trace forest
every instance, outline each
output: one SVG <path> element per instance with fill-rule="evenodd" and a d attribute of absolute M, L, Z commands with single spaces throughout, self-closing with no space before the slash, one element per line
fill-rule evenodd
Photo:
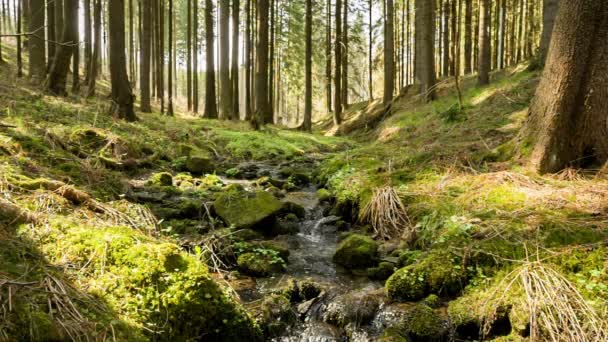
<path fill-rule="evenodd" d="M 332 342 L 506 341 L 599 342 L 608 341 L 608 1 L 601 0 L 0 0 L 0 341 L 221 341 Z"/>

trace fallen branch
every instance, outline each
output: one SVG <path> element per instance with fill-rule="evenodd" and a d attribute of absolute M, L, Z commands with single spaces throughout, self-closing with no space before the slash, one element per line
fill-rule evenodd
<path fill-rule="evenodd" d="M 0 198 L 0 221 L 6 221 L 12 224 L 33 223 L 37 223 L 39 220 L 38 216 L 28 211 L 23 209 L 7 200 Z"/>

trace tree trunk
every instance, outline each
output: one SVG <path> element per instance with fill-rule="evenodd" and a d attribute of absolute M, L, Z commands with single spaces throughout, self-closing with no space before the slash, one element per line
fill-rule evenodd
<path fill-rule="evenodd" d="M 134 88 L 136 83 L 135 66 L 134 34 L 135 34 L 134 26 L 133 5 L 133 0 L 128 0 L 129 18 L 129 74 L 132 87 Z"/>
<path fill-rule="evenodd" d="M 48 72 L 52 68 L 55 52 L 55 46 L 57 38 L 55 31 L 55 0 L 47 0 L 46 4 L 47 12 L 47 40 L 48 38 L 47 47 L 48 53 L 47 70 Z M 17 0 L 15 1 L 21 1 Z"/>
<path fill-rule="evenodd" d="M 328 113 L 332 113 L 332 63 L 331 40 L 332 39 L 331 32 L 331 0 L 327 0 L 326 9 L 326 42 L 325 61 L 326 59 L 325 67 L 326 95 L 326 109 Z"/>
<path fill-rule="evenodd" d="M 231 118 L 234 120 L 239 120 L 240 116 L 239 105 L 240 105 L 239 96 L 239 60 L 238 62 L 239 54 L 239 35 L 240 23 L 239 19 L 240 13 L 240 0 L 233 0 L 232 7 L 232 23 L 233 27 L 232 38 L 232 66 L 231 70 L 232 92 L 232 111 Z"/>
<path fill-rule="evenodd" d="M 65 0 L 63 8 L 64 12 L 63 16 L 65 20 L 64 21 L 61 44 L 57 46 L 53 66 L 50 71 L 46 83 L 46 87 L 49 92 L 55 95 L 66 96 L 67 94 L 66 90 L 67 76 L 70 64 L 70 60 L 76 48 L 76 29 L 77 18 L 76 16 L 77 0 Z"/>
<path fill-rule="evenodd" d="M 450 42 L 449 46 L 450 54 L 450 76 L 455 76 L 457 68 L 457 55 L 456 57 L 457 47 L 456 43 L 457 41 L 457 22 L 458 18 L 457 9 L 457 4 L 458 0 L 451 0 L 451 5 L 450 12 L 451 10 L 450 32 Z"/>
<path fill-rule="evenodd" d="M 74 44 L 73 48 L 72 79 L 72 93 L 77 93 L 80 88 L 80 81 L 79 72 L 80 60 L 79 41 L 80 43 L 79 35 L 78 20 L 79 16 L 78 11 L 78 6 L 79 1 L 75 0 L 74 9 L 72 15 L 72 19 L 74 22 L 74 38 L 73 42 Z M 66 0 L 66 5 L 68 2 Z"/>
<path fill-rule="evenodd" d="M 450 25 L 449 27 L 450 19 L 450 0 L 444 0 L 443 4 L 443 8 L 441 22 L 442 34 L 442 76 L 446 78 L 449 74 L 449 62 L 450 30 Z"/>
<path fill-rule="evenodd" d="M 84 9 L 83 13 L 84 17 L 84 54 L 85 76 L 85 85 L 89 85 L 90 75 L 90 69 L 92 54 L 92 34 L 91 11 L 91 0 L 84 0 Z"/>
<path fill-rule="evenodd" d="M 192 63 L 193 63 L 192 67 L 193 71 L 192 76 L 192 107 L 194 114 L 198 114 L 199 110 L 199 82 L 198 75 L 199 77 L 198 61 L 199 53 L 198 30 L 199 30 L 198 23 L 198 0 L 194 0 L 193 3 L 192 32 L 192 40 L 193 38 L 192 47 L 193 52 L 192 55 L 193 56 Z"/>
<path fill-rule="evenodd" d="M 426 101 L 432 101 L 435 97 L 435 86 L 436 80 L 434 54 L 435 21 L 434 17 L 435 11 L 435 1 L 415 0 L 416 39 L 415 72 L 417 82 L 420 86 L 420 91 L 423 95 Z"/>
<path fill-rule="evenodd" d="M 133 102 L 134 98 L 128 78 L 127 71 L 125 49 L 125 7 L 124 0 L 108 0 L 109 22 L 110 66 L 112 102 L 111 109 L 113 116 L 130 122 L 137 120 L 133 107 Z M 69 2 L 75 0 L 66 0 L 66 4 Z"/>
<path fill-rule="evenodd" d="M 17 62 L 17 77 L 22 77 L 23 73 L 22 48 L 21 35 L 16 36 Z M 21 0 L 17 0 L 16 22 L 17 20 L 17 33 L 22 33 L 22 5 L 21 7 L 22 2 Z"/>
<path fill-rule="evenodd" d="M 335 62 L 334 85 L 334 113 L 333 117 L 335 126 L 341 124 L 342 120 L 341 86 L 342 72 L 341 64 L 342 58 L 342 20 L 341 10 L 342 8 L 342 4 L 341 0 L 336 0 L 335 7 L 335 25 L 336 29 L 335 34 L 335 43 L 334 47 L 335 51 Z"/>
<path fill-rule="evenodd" d="M 555 18 L 558 8 L 559 0 L 543 0 L 543 27 L 540 41 L 539 54 L 539 60 L 543 65 L 546 58 L 552 34 Z"/>
<path fill-rule="evenodd" d="M 245 60 L 246 77 L 245 84 L 245 111 L 245 121 L 252 121 L 252 113 L 251 82 L 250 82 L 252 75 L 252 40 L 251 36 L 252 32 L 251 28 L 252 22 L 252 8 L 251 4 L 252 0 L 246 0 L 246 10 L 247 14 L 246 19 L 246 24 L 245 41 L 246 45 L 245 52 L 246 53 Z"/>
<path fill-rule="evenodd" d="M 211 119 L 215 119 L 218 117 L 216 100 L 215 81 L 215 72 L 214 39 L 213 4 L 212 0 L 205 0 L 205 21 L 206 57 L 205 97 L 205 117 Z"/>
<path fill-rule="evenodd" d="M 87 97 L 92 97 L 95 93 L 97 75 L 99 68 L 99 63 L 101 52 L 101 0 L 94 0 L 94 46 L 93 53 L 90 65 L 88 89 L 87 92 Z"/>
<path fill-rule="evenodd" d="M 392 101 L 395 81 L 394 46 L 394 7 L 393 0 L 387 0 L 386 3 L 385 34 L 384 51 L 384 90 L 383 101 L 384 105 L 388 105 Z"/>
<path fill-rule="evenodd" d="M 257 0 L 257 35 L 255 79 L 255 87 L 256 91 L 255 102 L 255 116 L 253 124 L 254 128 L 258 129 L 265 124 L 265 119 L 271 111 L 268 93 L 268 72 L 269 68 L 268 63 L 269 27 L 268 19 L 269 9 L 269 0 Z"/>
<path fill-rule="evenodd" d="M 157 49 L 156 50 L 156 96 L 160 103 L 160 113 L 163 114 L 164 112 L 164 46 L 164 15 L 163 11 L 164 5 L 164 0 L 156 0 L 156 4 L 155 8 L 156 14 L 156 21 L 155 21 Z"/>
<path fill-rule="evenodd" d="M 188 111 L 191 111 L 193 106 L 192 77 L 192 21 L 192 0 L 186 0 L 187 4 L 186 5 L 187 8 L 186 13 L 186 21 L 187 19 L 186 28 L 186 78 L 187 100 L 187 107 Z"/>
<path fill-rule="evenodd" d="M 373 0 L 369 0 L 368 6 L 369 12 L 368 11 L 369 19 L 369 37 L 368 66 L 368 74 L 369 100 L 370 102 L 374 100 L 373 89 Z"/>
<path fill-rule="evenodd" d="M 485 85 L 489 84 L 489 75 L 491 63 L 490 29 L 491 4 L 489 0 L 480 0 L 480 6 L 479 45 L 479 62 L 478 85 Z"/>
<path fill-rule="evenodd" d="M 472 71 L 472 10 L 472 6 L 473 0 L 465 0 L 466 7 L 465 8 L 465 20 L 464 53 L 464 73 L 469 75 Z"/>
<path fill-rule="evenodd" d="M 342 97 L 341 101 L 343 108 L 348 108 L 348 55 L 349 51 L 348 42 L 348 33 L 349 29 L 348 22 L 348 0 L 343 0 L 344 4 L 343 23 L 343 39 L 342 44 L 343 48 L 342 59 L 341 66 L 342 64 L 342 74 L 341 97 Z"/>
<path fill-rule="evenodd" d="M 519 21 L 518 26 L 517 41 L 516 63 L 520 63 L 523 57 L 523 40 L 524 20 L 523 22 L 524 14 L 524 0 L 518 0 L 519 2 L 519 15 L 518 19 Z"/>
<path fill-rule="evenodd" d="M 174 115 L 173 100 L 173 71 L 174 67 L 173 50 L 173 17 L 174 13 L 173 8 L 173 0 L 169 0 L 168 3 L 169 8 L 168 9 L 168 58 L 169 56 L 168 65 L 168 96 L 167 111 L 167 115 L 172 116 Z"/>
<path fill-rule="evenodd" d="M 502 70 L 505 66 L 505 50 L 506 18 L 506 14 L 507 8 L 506 4 L 507 0 L 501 0 L 500 3 L 498 29 L 499 27 L 498 36 L 498 47 L 497 45 L 498 53 L 498 60 L 497 67 Z"/>
<path fill-rule="evenodd" d="M 305 99 L 304 118 L 301 129 L 310 133 L 312 129 L 312 52 L 312 0 L 306 0 L 305 33 L 306 44 L 305 61 Z"/>
<path fill-rule="evenodd" d="M 545 69 L 530 109 L 530 116 L 524 132 L 524 147 L 533 146 L 530 160 L 533 167 L 542 173 L 558 171 L 567 166 L 591 168 L 600 167 L 605 164 L 608 158 L 608 83 L 608 4 L 605 0 L 572 0 L 561 1 L 556 17 L 553 35 L 549 46 Z"/>
<path fill-rule="evenodd" d="M 232 113 L 233 113 L 232 106 L 233 97 L 232 94 L 232 84 L 230 78 L 230 32 L 229 28 L 230 16 L 230 0 L 219 0 L 220 8 L 219 26 L 220 30 L 220 35 L 219 39 L 220 49 L 219 61 L 220 67 L 220 111 L 219 115 L 220 119 L 231 119 Z"/>
<path fill-rule="evenodd" d="M 45 42 L 44 37 L 45 15 L 45 4 L 44 0 L 29 0 L 29 25 L 28 29 L 30 33 L 36 33 L 28 36 L 29 63 L 29 76 L 34 83 L 40 83 L 45 79 L 46 73 Z"/>
<path fill-rule="evenodd" d="M 270 20 L 269 24 L 270 28 L 269 53 L 269 60 L 268 64 L 269 68 L 268 84 L 268 100 L 270 111 L 266 112 L 265 123 L 274 123 L 274 94 L 275 88 L 274 84 L 275 74 L 275 32 L 276 28 L 275 21 L 275 16 L 276 10 L 275 5 L 279 2 L 275 0 L 269 0 L 270 8 Z"/>
<path fill-rule="evenodd" d="M 147 113 L 151 112 L 150 93 L 150 80 L 151 48 L 151 34 L 152 26 L 151 28 L 152 6 L 152 0 L 142 0 L 142 15 L 143 19 L 142 28 L 142 38 L 140 54 L 140 106 L 141 111 Z"/>

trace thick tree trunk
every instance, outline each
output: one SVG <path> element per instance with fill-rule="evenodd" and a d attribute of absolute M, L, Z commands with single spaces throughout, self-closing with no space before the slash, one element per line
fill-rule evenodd
<path fill-rule="evenodd" d="M 449 52 L 450 40 L 450 0 L 444 0 L 442 14 L 441 23 L 442 49 L 442 76 L 446 78 L 449 74 L 449 62 L 450 56 Z"/>
<path fill-rule="evenodd" d="M 230 32 L 229 28 L 230 16 L 230 0 L 219 0 L 220 11 L 219 24 L 220 35 L 219 38 L 220 49 L 219 62 L 220 68 L 219 72 L 220 80 L 220 108 L 219 119 L 230 119 L 232 115 L 232 103 L 233 99 L 232 92 L 232 84 L 230 78 Z"/>
<path fill-rule="evenodd" d="M 524 147 L 534 146 L 530 158 L 532 166 L 542 173 L 558 171 L 566 166 L 583 167 L 601 167 L 608 159 L 608 77 L 608 3 L 603 0 L 571 0 L 561 1 L 556 17 L 553 35 L 549 46 L 545 69 L 530 109 L 530 115 L 524 134 Z"/>
<path fill-rule="evenodd" d="M 464 48 L 464 73 L 469 75 L 472 71 L 472 10 L 472 6 L 473 0 L 464 0 L 466 5 L 465 8 L 465 25 Z"/>
<path fill-rule="evenodd" d="M 343 108 L 348 108 L 348 65 L 349 61 L 348 58 L 349 49 L 348 42 L 348 33 L 349 29 L 348 20 L 348 0 L 343 0 L 344 4 L 343 23 L 343 37 L 342 44 L 343 48 L 342 59 L 341 66 L 342 64 L 342 76 L 341 95 L 342 99 L 341 100 Z"/>
<path fill-rule="evenodd" d="M 539 59 L 542 65 L 544 64 L 549 46 L 552 34 L 555 18 L 558 8 L 559 4 L 559 0 L 543 0 L 543 27 L 540 41 L 539 54 Z"/>
<path fill-rule="evenodd" d="M 63 17 L 65 18 L 63 28 L 61 43 L 57 47 L 53 66 L 50 71 L 46 83 L 46 87 L 49 92 L 56 95 L 63 96 L 67 95 L 66 89 L 67 77 L 70 65 L 70 60 L 77 46 L 76 33 L 77 11 L 76 13 L 77 4 L 77 0 L 65 0 L 63 8 L 64 12 Z"/>
<path fill-rule="evenodd" d="M 134 98 L 128 78 L 126 62 L 125 45 L 125 7 L 124 0 L 108 0 L 109 20 L 110 67 L 111 83 L 112 103 L 111 110 L 114 117 L 128 121 L 133 121 L 138 120 L 134 113 L 133 104 Z M 66 4 L 70 1 L 76 0 L 66 0 Z"/>
<path fill-rule="evenodd" d="M 168 55 L 169 58 L 168 63 L 168 85 L 167 83 L 168 92 L 167 115 L 172 116 L 174 115 L 173 98 L 173 72 L 174 68 L 173 49 L 173 17 L 174 13 L 173 8 L 173 0 L 169 0 L 168 3 Z"/>
<path fill-rule="evenodd" d="M 198 60 L 199 55 L 198 30 L 198 0 L 193 1 L 192 40 L 193 38 L 192 47 L 193 51 L 192 56 L 193 56 L 192 63 L 192 109 L 194 114 L 198 114 L 199 110 L 199 82 L 198 75 L 199 77 Z"/>
<path fill-rule="evenodd" d="M 255 117 L 253 123 L 254 128 L 258 129 L 266 123 L 264 118 L 268 117 L 268 113 L 272 113 L 268 99 L 268 83 L 269 67 L 268 63 L 269 29 L 268 17 L 269 11 L 269 0 L 257 0 L 257 35 L 255 79 L 255 87 L 256 91 L 255 102 Z"/>
<path fill-rule="evenodd" d="M 94 46 L 93 53 L 90 65 L 88 86 L 87 95 L 89 98 L 95 94 L 96 86 L 97 74 L 100 67 L 99 63 L 101 52 L 101 0 L 94 0 Z"/>
<path fill-rule="evenodd" d="M 151 48 L 151 37 L 152 25 L 151 21 L 152 13 L 152 0 L 142 0 L 142 38 L 140 54 L 140 110 L 147 113 L 151 112 L 150 93 L 150 80 Z"/>
<path fill-rule="evenodd" d="M 305 31 L 306 46 L 305 59 L 305 98 L 304 119 L 300 129 L 310 132 L 312 128 L 312 52 L 312 0 L 306 0 Z"/>
<path fill-rule="evenodd" d="M 507 8 L 506 4 L 507 0 L 501 0 L 500 3 L 499 13 L 498 32 L 498 47 L 497 45 L 498 52 L 498 56 L 497 67 L 502 70 L 505 66 L 505 48 L 506 20 L 506 16 Z"/>
<path fill-rule="evenodd" d="M 245 82 L 245 111 L 245 121 L 252 121 L 252 113 L 251 82 L 250 82 L 252 75 L 252 38 L 251 36 L 252 32 L 251 28 L 252 24 L 252 8 L 251 4 L 252 0 L 246 0 L 246 13 L 247 11 L 246 21 L 245 44 L 246 42 L 245 54 L 246 52 L 245 61 L 245 67 L 246 71 Z"/>
<path fill-rule="evenodd" d="M 74 22 L 74 40 L 72 64 L 72 93 L 77 93 L 80 89 L 80 76 L 79 72 L 80 60 L 80 52 L 79 45 L 80 41 L 79 34 L 78 20 L 79 16 L 78 12 L 79 4 L 78 6 L 79 1 L 75 0 L 74 8 L 72 15 L 72 19 Z M 66 5 L 68 2 L 66 0 Z"/>
<path fill-rule="evenodd" d="M 489 75 L 491 64 L 490 27 L 491 7 L 490 0 L 480 0 L 480 6 L 479 45 L 479 50 L 478 85 L 485 85 L 489 84 Z"/>
<path fill-rule="evenodd" d="M 232 7 L 232 22 L 233 28 L 232 37 L 232 60 L 231 75 L 230 75 L 232 83 L 232 111 L 231 118 L 234 120 L 239 120 L 240 116 L 239 105 L 240 105 L 239 96 L 239 60 L 238 62 L 239 54 L 239 36 L 240 22 L 239 18 L 240 14 L 240 0 L 233 0 Z"/>
<path fill-rule="evenodd" d="M 387 0 L 386 3 L 385 34 L 384 51 L 384 90 L 383 101 L 384 105 L 388 105 L 392 101 L 395 82 L 394 47 L 394 7 L 393 0 Z"/>
<path fill-rule="evenodd" d="M 326 109 L 328 113 L 332 113 L 332 61 L 331 42 L 332 38 L 331 33 L 331 0 L 327 0 L 326 9 L 326 42 L 325 61 L 326 59 L 325 68 L 325 77 L 326 85 L 325 89 L 326 103 Z"/>
<path fill-rule="evenodd" d="M 334 112 L 333 119 L 335 125 L 339 125 L 342 121 L 341 83 L 342 77 L 342 70 L 341 66 L 342 56 L 342 17 L 341 13 L 342 7 L 342 0 L 336 0 L 335 5 L 335 25 L 336 29 L 335 34 L 335 42 L 334 46 L 335 52 L 335 61 L 334 84 Z"/>
<path fill-rule="evenodd" d="M 91 0 L 84 0 L 84 9 L 83 13 L 84 17 L 84 54 L 85 76 L 85 85 L 89 85 L 90 75 L 90 69 L 92 54 L 92 34 L 91 11 Z"/>
<path fill-rule="evenodd" d="M 214 38 L 213 5 L 212 0 L 205 0 L 205 19 L 206 59 L 205 95 L 205 113 L 204 117 L 211 119 L 215 119 L 218 117 L 216 100 L 215 79 L 215 67 L 214 44 Z"/>
<path fill-rule="evenodd" d="M 46 0 L 47 16 L 47 40 L 48 38 L 47 45 L 48 57 L 47 64 L 47 70 L 50 70 L 52 68 L 54 59 L 57 36 L 55 32 L 55 0 Z"/>
<path fill-rule="evenodd" d="M 30 33 L 34 33 L 28 37 L 29 63 L 29 76 L 34 83 L 41 83 L 45 78 L 46 73 L 45 42 L 44 38 L 45 16 L 45 4 L 44 0 L 29 0 L 29 25 L 28 29 Z"/>
<path fill-rule="evenodd" d="M 369 18 L 368 25 L 369 29 L 368 58 L 368 84 L 369 100 L 370 102 L 374 100 L 373 89 L 373 0 L 369 0 L 368 7 L 369 5 L 368 11 L 369 10 L 368 14 Z"/>
<path fill-rule="evenodd" d="M 435 21 L 434 17 L 435 11 L 435 1 L 415 0 L 416 31 L 416 42 L 415 73 L 417 82 L 420 86 L 420 91 L 423 95 L 426 101 L 432 101 L 435 97 L 435 88 L 436 80 L 434 54 Z"/>

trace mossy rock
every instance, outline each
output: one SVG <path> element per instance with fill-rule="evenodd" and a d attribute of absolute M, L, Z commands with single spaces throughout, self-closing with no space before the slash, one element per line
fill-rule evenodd
<path fill-rule="evenodd" d="M 397 327 L 389 327 L 384 330 L 382 335 L 378 340 L 378 342 L 409 342 L 408 338 L 407 338 L 402 330 Z"/>
<path fill-rule="evenodd" d="M 285 268 L 285 262 L 279 255 L 279 253 L 273 250 L 263 249 L 257 249 L 253 252 L 248 252 L 240 255 L 237 260 L 239 271 L 245 274 L 256 277 L 265 277 L 274 274 L 284 272 Z"/>
<path fill-rule="evenodd" d="M 387 280 L 385 287 L 387 294 L 391 300 L 400 301 L 416 301 L 422 299 L 427 295 L 431 293 L 442 295 L 452 295 L 458 292 L 462 289 L 462 282 L 464 278 L 464 273 L 460 266 L 456 257 L 445 251 L 437 251 L 427 255 L 413 264 L 404 267 L 400 269 Z"/>
<path fill-rule="evenodd" d="M 281 258 L 286 261 L 287 261 L 290 254 L 289 248 L 286 243 L 279 241 L 269 240 L 265 240 L 267 241 L 254 242 L 253 245 L 255 247 L 276 251 Z"/>
<path fill-rule="evenodd" d="M 281 294 L 274 294 L 265 298 L 262 302 L 258 310 L 256 317 L 257 322 L 262 328 L 267 341 L 284 333 L 289 327 L 297 322 L 297 317 L 293 309 L 292 309 L 290 300 L 285 296 Z"/>
<path fill-rule="evenodd" d="M 207 173 L 212 173 L 214 170 L 213 162 L 211 158 L 207 156 L 203 155 L 195 155 L 189 157 L 186 161 L 185 166 L 185 170 L 195 175 L 201 175 Z"/>
<path fill-rule="evenodd" d="M 236 191 L 229 191 L 222 194 L 215 200 L 214 207 L 216 212 L 224 221 L 228 225 L 233 226 L 237 229 L 245 228 L 260 229 L 264 229 L 263 223 L 267 224 L 283 209 L 283 204 L 271 194 L 263 191 L 252 192 Z"/>
<path fill-rule="evenodd" d="M 369 267 L 375 265 L 378 257 L 378 243 L 369 237 L 358 234 L 352 234 L 342 241 L 339 244 L 333 258 L 334 262 L 345 267 L 353 269 L 357 269 Z"/>
<path fill-rule="evenodd" d="M 280 170 L 279 173 L 281 176 L 287 178 L 289 183 L 291 183 L 300 186 L 310 183 L 311 178 L 310 173 L 308 170 L 301 168 L 285 167 Z"/>
<path fill-rule="evenodd" d="M 439 315 L 429 306 L 423 304 L 419 304 L 414 307 L 407 320 L 404 327 L 407 334 L 409 336 L 414 340 L 435 341 L 440 340 L 448 334 L 448 325 L 445 319 Z"/>
<path fill-rule="evenodd" d="M 151 185 L 162 186 L 172 186 L 173 184 L 173 177 L 170 173 L 166 172 L 159 172 L 161 173 L 156 173 L 149 177 L 148 181 L 147 179 L 146 185 L 151 186 Z"/>
<path fill-rule="evenodd" d="M 249 241 L 262 239 L 263 237 L 261 234 L 253 230 L 249 229 L 241 229 L 236 231 L 231 235 L 235 238 L 235 239 L 243 241 Z"/>
<path fill-rule="evenodd" d="M 352 323 L 358 326 L 365 325 L 371 322 L 377 312 L 380 305 L 380 301 L 377 295 L 373 293 L 353 292 L 336 297 L 332 302 L 328 304 L 323 318 L 325 322 L 335 325 L 339 327 L 344 327 Z"/>
<path fill-rule="evenodd" d="M 395 264 L 388 262 L 380 262 L 378 266 L 367 269 L 367 274 L 370 279 L 377 280 L 385 280 L 389 278 L 395 271 Z"/>
<path fill-rule="evenodd" d="M 320 202 L 323 202 L 331 200 L 332 196 L 331 192 L 328 190 L 324 188 L 320 188 L 322 189 L 318 189 L 316 193 L 318 198 Z"/>
<path fill-rule="evenodd" d="M 322 288 L 315 282 L 311 280 L 307 279 L 300 281 L 293 279 L 289 279 L 286 286 L 283 287 L 279 292 L 289 298 L 292 303 L 298 303 L 303 301 L 307 301 L 315 298 L 319 296 L 322 292 Z"/>
<path fill-rule="evenodd" d="M 283 212 L 290 214 L 294 214 L 299 218 L 304 218 L 306 214 L 306 209 L 301 205 L 294 202 L 286 201 L 284 204 Z"/>

